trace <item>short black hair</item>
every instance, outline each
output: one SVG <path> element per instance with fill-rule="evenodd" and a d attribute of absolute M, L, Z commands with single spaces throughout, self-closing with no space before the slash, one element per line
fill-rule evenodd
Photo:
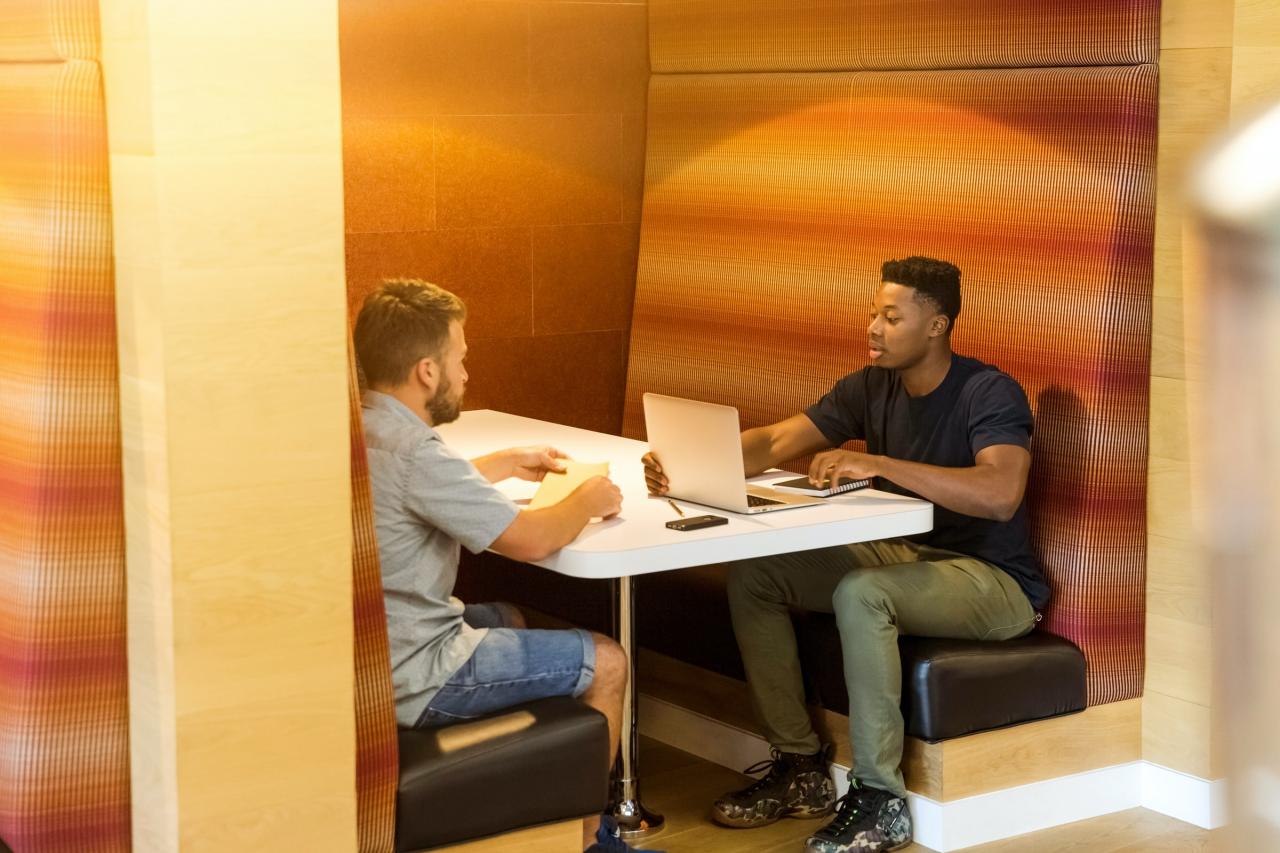
<path fill-rule="evenodd" d="M 911 256 L 901 260 L 889 260 L 882 265 L 881 280 L 909 287 L 915 290 L 917 299 L 927 299 L 949 320 L 948 335 L 961 309 L 960 281 L 961 273 L 958 267 L 948 262 L 922 256 Z"/>

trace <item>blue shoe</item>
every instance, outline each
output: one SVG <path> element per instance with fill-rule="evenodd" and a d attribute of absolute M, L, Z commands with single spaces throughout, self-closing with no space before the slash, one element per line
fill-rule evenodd
<path fill-rule="evenodd" d="M 644 850 L 633 848 L 620 838 L 616 819 L 608 815 L 604 815 L 601 819 L 601 823 L 596 835 L 596 842 L 586 849 L 585 853 L 664 853 L 664 851 L 650 850 Z"/>

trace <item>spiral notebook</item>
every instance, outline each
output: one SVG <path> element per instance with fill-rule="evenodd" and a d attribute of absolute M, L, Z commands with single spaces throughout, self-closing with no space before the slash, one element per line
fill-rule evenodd
<path fill-rule="evenodd" d="M 793 479 L 771 483 L 772 488 L 791 489 L 797 491 L 822 497 L 827 497 L 871 487 L 873 479 L 855 479 L 841 478 L 835 486 L 825 487 L 814 486 L 806 476 Z"/>

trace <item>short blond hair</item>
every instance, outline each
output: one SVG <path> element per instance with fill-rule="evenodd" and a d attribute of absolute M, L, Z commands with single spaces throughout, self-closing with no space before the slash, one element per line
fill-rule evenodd
<path fill-rule="evenodd" d="M 413 367 L 424 357 L 440 359 L 450 338 L 450 329 L 452 321 L 465 322 L 466 306 L 456 295 L 434 284 L 416 279 L 398 278 L 385 280 L 380 287 L 366 297 L 357 319 L 354 332 L 354 345 L 359 363 L 369 386 L 397 387 L 406 381 Z"/>

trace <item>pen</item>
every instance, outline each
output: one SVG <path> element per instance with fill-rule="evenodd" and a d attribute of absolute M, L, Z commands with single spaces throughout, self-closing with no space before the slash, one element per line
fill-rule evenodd
<path fill-rule="evenodd" d="M 676 505 L 670 498 L 667 501 L 677 513 L 679 515 L 682 517 L 685 515 L 678 505 Z"/>

